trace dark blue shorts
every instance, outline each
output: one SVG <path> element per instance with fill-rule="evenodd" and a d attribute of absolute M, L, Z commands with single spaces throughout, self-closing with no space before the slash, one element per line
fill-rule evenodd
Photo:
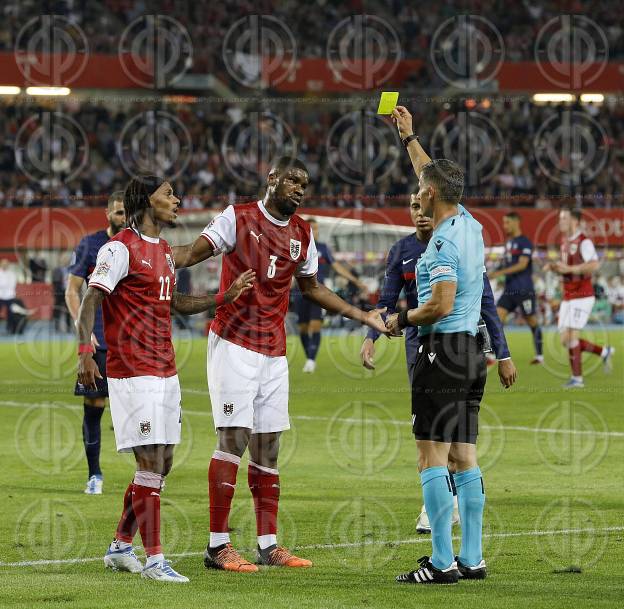
<path fill-rule="evenodd" d="M 107 350 L 97 349 L 93 356 L 100 373 L 103 378 L 101 379 L 96 378 L 97 391 L 86 389 L 82 384 L 76 383 L 74 391 L 74 395 L 89 398 L 96 398 L 100 397 L 104 398 L 108 397 L 108 390 L 106 370 L 106 358 Z"/>
<path fill-rule="evenodd" d="M 524 316 L 528 316 L 535 315 L 537 312 L 535 292 L 504 292 L 497 303 L 497 307 L 501 307 L 509 312 L 513 312 L 519 308 Z"/>
<path fill-rule="evenodd" d="M 300 296 L 295 302 L 295 308 L 298 318 L 298 324 L 307 323 L 313 320 L 322 320 L 322 309 L 319 305 L 308 300 Z"/>

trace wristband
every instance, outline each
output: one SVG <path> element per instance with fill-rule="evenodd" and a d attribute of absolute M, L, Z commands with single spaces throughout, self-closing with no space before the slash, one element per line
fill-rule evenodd
<path fill-rule="evenodd" d="M 90 344 L 79 344 L 78 350 L 78 354 L 80 355 L 86 353 L 94 353 L 95 351 L 93 345 L 89 343 Z"/>
<path fill-rule="evenodd" d="M 401 140 L 403 144 L 406 148 L 407 148 L 410 142 L 414 140 L 418 140 L 419 139 L 417 135 L 416 134 L 412 134 Z"/>
<path fill-rule="evenodd" d="M 397 321 L 400 329 L 404 329 L 406 327 L 410 325 L 408 319 L 408 309 L 401 311 L 398 315 Z"/>
<path fill-rule="evenodd" d="M 224 293 L 219 293 L 215 295 L 215 307 L 219 307 L 226 303 L 225 302 L 225 298 Z"/>

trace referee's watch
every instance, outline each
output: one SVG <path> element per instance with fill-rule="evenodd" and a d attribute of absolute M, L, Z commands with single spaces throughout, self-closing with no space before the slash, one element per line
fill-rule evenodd
<path fill-rule="evenodd" d="M 397 320 L 399 327 L 401 330 L 410 325 L 408 319 L 408 314 L 409 310 L 405 309 L 398 314 Z"/>
<path fill-rule="evenodd" d="M 402 140 L 403 145 L 407 148 L 410 142 L 414 140 L 418 140 L 419 139 L 417 135 L 413 133 L 414 134 L 409 135 L 403 139 Z"/>

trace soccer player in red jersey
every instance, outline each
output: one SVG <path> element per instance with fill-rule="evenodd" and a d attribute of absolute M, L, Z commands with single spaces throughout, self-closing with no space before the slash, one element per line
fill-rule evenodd
<path fill-rule="evenodd" d="M 134 479 L 125 492 L 122 513 L 115 536 L 104 558 L 105 566 L 115 569 L 141 573 L 144 578 L 173 582 L 188 582 L 188 578 L 177 573 L 163 556 L 160 538 L 160 493 L 173 462 L 174 446 L 180 442 L 181 422 L 181 396 L 171 336 L 171 307 L 183 314 L 199 313 L 216 304 L 231 303 L 251 287 L 254 277 L 251 271 L 243 272 L 223 294 L 198 297 L 182 295 L 175 291 L 175 265 L 170 245 L 159 236 L 164 226 L 175 226 L 179 201 L 168 181 L 152 176 L 131 179 L 124 194 L 124 206 L 129 226 L 101 247 L 78 318 L 79 348 L 79 380 L 85 387 L 95 387 L 95 378 L 102 378 L 92 354 L 91 336 L 96 310 L 102 305 L 106 341 L 108 346 L 107 369 L 111 410 L 118 452 L 134 452 L 137 466 Z M 144 567 L 135 556 L 131 543 L 138 528 L 148 558 Z"/>
<path fill-rule="evenodd" d="M 550 269 L 562 276 L 563 296 L 559 311 L 558 327 L 563 346 L 568 349 L 572 376 L 564 386 L 566 388 L 584 388 L 582 372 L 582 352 L 589 352 L 601 357 L 606 371 L 611 369 L 611 357 L 615 351 L 613 347 L 596 345 L 580 337 L 580 333 L 587 323 L 595 301 L 592 279 L 592 275 L 599 267 L 600 263 L 593 243 L 583 232 L 581 228 L 582 215 L 580 210 L 562 209 L 559 214 L 559 228 L 562 236 L 560 249 L 561 261 L 545 265 L 545 269 Z"/>
<path fill-rule="evenodd" d="M 240 461 L 245 449 L 249 448 L 248 482 L 255 504 L 259 564 L 292 567 L 309 567 L 312 561 L 299 558 L 277 544 L 277 521 L 280 481 L 277 467 L 280 433 L 289 428 L 288 403 L 288 369 L 284 320 L 287 313 L 291 279 L 295 276 L 303 296 L 327 310 L 364 323 L 387 335 L 386 329 L 378 313 L 374 310 L 368 313 L 350 305 L 317 281 L 318 258 L 311 226 L 296 214 L 309 181 L 308 171 L 301 161 L 285 157 L 278 160 L 269 172 L 265 199 L 251 203 L 229 206 L 210 223 L 194 243 L 173 249 L 177 267 L 189 266 L 214 255 L 224 254 L 220 285 L 225 285 L 244 268 L 256 271 L 256 283 L 253 289 L 242 295 L 237 307 L 227 305 L 218 309 L 208 337 L 208 383 L 218 442 L 209 466 L 210 538 L 204 560 L 206 567 L 243 572 L 257 571 L 257 566 L 245 560 L 230 544 L 228 519 Z"/>

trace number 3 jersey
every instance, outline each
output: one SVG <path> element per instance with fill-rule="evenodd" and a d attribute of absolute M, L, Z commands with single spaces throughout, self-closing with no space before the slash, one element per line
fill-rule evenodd
<path fill-rule="evenodd" d="M 256 280 L 252 289 L 246 292 L 235 302 L 219 307 L 211 327 L 213 332 L 224 339 L 253 351 L 272 356 L 283 356 L 286 352 L 286 338 L 284 321 L 288 310 L 290 286 L 293 276 L 311 276 L 316 274 L 318 267 L 318 256 L 311 229 L 308 223 L 296 215 L 284 222 L 275 218 L 266 210 L 262 201 L 229 206 L 206 227 L 201 235 L 213 245 L 215 255 L 224 253 L 221 277 L 220 291 L 225 291 L 241 272 L 251 269 L 256 272 Z"/>
<path fill-rule="evenodd" d="M 89 286 L 103 290 L 107 295 L 102 304 L 105 337 L 108 345 L 107 364 L 107 375 L 111 378 L 123 378 L 141 376 L 169 377 L 176 374 L 175 357 L 171 336 L 171 299 L 175 284 L 175 267 L 171 248 L 165 239 L 139 235 L 134 229 L 126 228 L 100 248 L 95 268 L 89 280 Z"/>

